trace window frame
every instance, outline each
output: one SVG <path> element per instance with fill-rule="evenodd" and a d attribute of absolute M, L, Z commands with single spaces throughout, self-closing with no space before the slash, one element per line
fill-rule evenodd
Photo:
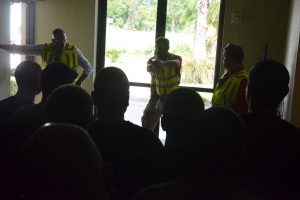
<path fill-rule="evenodd" d="M 96 46 L 96 60 L 95 67 L 96 65 L 95 74 L 103 68 L 105 67 L 106 32 L 107 5 L 107 0 L 96 0 L 97 11 L 96 14 L 96 23 L 97 27 L 96 34 L 97 41 Z M 220 0 L 220 12 L 219 17 L 218 32 L 217 45 L 215 67 L 213 88 L 192 87 L 184 86 L 179 87 L 185 88 L 189 88 L 194 90 L 198 92 L 213 92 L 218 80 L 220 75 L 221 63 L 221 59 L 223 35 L 223 31 L 225 11 L 225 0 Z M 156 34 L 155 38 L 162 37 L 160 36 L 165 36 L 166 28 L 167 8 L 168 0 L 159 0 L 157 7 L 156 30 Z M 130 86 L 145 87 L 150 87 L 150 83 L 130 82 Z"/>

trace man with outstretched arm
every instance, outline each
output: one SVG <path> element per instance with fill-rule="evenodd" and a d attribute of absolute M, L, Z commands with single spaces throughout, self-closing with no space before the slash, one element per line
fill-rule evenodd
<path fill-rule="evenodd" d="M 42 60 L 42 68 L 45 68 L 49 64 L 56 62 L 59 62 L 67 65 L 68 67 L 76 72 L 79 66 L 83 69 L 81 76 L 76 80 L 75 84 L 81 86 L 83 82 L 92 72 L 92 66 L 79 49 L 74 45 L 67 43 L 67 38 L 65 33 L 62 29 L 58 28 L 52 31 L 52 42 L 43 44 L 31 45 L 14 45 L 0 44 L 0 48 L 5 50 L 11 53 L 21 54 L 26 55 L 41 56 Z"/>

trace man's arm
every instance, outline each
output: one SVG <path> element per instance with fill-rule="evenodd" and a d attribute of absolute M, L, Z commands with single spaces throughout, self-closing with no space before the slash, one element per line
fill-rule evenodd
<path fill-rule="evenodd" d="M 149 59 L 148 63 L 147 64 L 147 71 L 149 72 L 153 72 L 157 69 L 165 66 L 171 68 L 175 69 L 176 71 L 181 69 L 182 60 L 180 56 L 176 56 L 176 57 L 166 61 L 163 61 L 158 59 L 152 60 L 154 59 Z"/>
<path fill-rule="evenodd" d="M 155 70 L 156 65 L 157 61 L 157 59 L 154 59 L 153 57 L 149 59 L 147 63 L 147 72 L 153 73 Z"/>
<path fill-rule="evenodd" d="M 166 66 L 180 70 L 180 69 L 182 65 L 182 60 L 181 56 L 173 54 L 171 54 L 171 58 L 169 59 L 170 60 L 164 61 L 164 63 Z"/>
<path fill-rule="evenodd" d="M 40 55 L 42 54 L 43 44 L 31 45 L 13 45 L 15 44 L 10 45 L 6 44 L 0 44 L 0 49 L 3 49 L 11 53 L 17 54 L 30 55 Z"/>
<path fill-rule="evenodd" d="M 160 60 L 156 61 L 158 62 L 157 65 L 159 67 L 165 67 L 174 69 L 176 71 L 180 72 L 181 67 L 182 63 L 182 58 L 180 56 L 176 56 L 170 59 L 165 61 Z"/>
<path fill-rule="evenodd" d="M 85 57 L 81 51 L 77 48 L 76 50 L 78 58 L 78 64 L 82 67 L 83 71 L 81 75 L 75 83 L 77 85 L 81 86 L 84 80 L 92 73 L 93 69 L 92 65 L 89 62 Z"/>
<path fill-rule="evenodd" d="M 181 68 L 181 57 L 179 60 L 179 58 L 177 59 L 170 60 L 164 61 L 160 61 L 162 66 L 166 66 L 172 68 L 178 69 Z"/>

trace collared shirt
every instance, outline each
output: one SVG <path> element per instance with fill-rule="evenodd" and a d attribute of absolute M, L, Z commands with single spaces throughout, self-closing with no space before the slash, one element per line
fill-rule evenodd
<path fill-rule="evenodd" d="M 9 49 L 6 49 L 11 53 L 22 54 L 27 55 L 38 56 L 36 55 L 42 56 L 42 51 L 44 44 L 39 44 L 35 45 L 10 45 Z M 78 63 L 81 67 L 83 70 L 85 74 L 89 75 L 91 74 L 93 70 L 91 65 L 87 59 L 85 57 L 81 51 L 77 48 L 76 49 L 78 59 Z"/>
<path fill-rule="evenodd" d="M 233 108 L 236 112 L 241 114 L 243 113 L 247 113 L 248 111 L 248 104 L 246 100 L 246 89 L 248 81 L 247 79 L 242 79 L 240 83 L 236 98 L 236 100 Z M 228 72 L 224 74 L 223 78 L 219 80 L 219 82 L 223 83 L 227 81 L 230 77 L 232 73 L 233 74 L 240 71 L 244 70 L 244 66 L 242 65 L 237 68 L 237 69 L 230 73 Z"/>

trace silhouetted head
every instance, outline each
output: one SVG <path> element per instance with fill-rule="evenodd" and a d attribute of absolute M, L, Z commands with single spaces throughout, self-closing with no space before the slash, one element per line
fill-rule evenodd
<path fill-rule="evenodd" d="M 245 143 L 245 130 L 242 122 L 237 114 L 226 108 L 222 107 L 212 107 L 202 112 L 198 120 L 198 128 L 194 135 L 194 139 L 190 145 L 190 154 L 187 155 L 192 155 L 192 159 L 194 160 L 194 166 L 204 168 L 211 171 L 215 171 L 219 173 L 232 173 L 236 172 L 238 168 L 240 168 L 243 161 L 245 157 L 245 151 L 244 147 Z"/>
<path fill-rule="evenodd" d="M 52 31 L 52 44 L 56 49 L 60 51 L 64 50 L 65 47 L 67 42 L 66 34 L 65 33 L 62 29 L 58 28 Z"/>
<path fill-rule="evenodd" d="M 68 66 L 62 63 L 51 63 L 46 66 L 46 67 L 42 72 L 41 84 L 42 88 L 43 97 L 43 101 L 47 100 L 46 99 L 52 91 L 60 85 L 69 84 L 73 83 L 76 77 L 77 77 L 77 73 L 69 68 Z"/>
<path fill-rule="evenodd" d="M 129 104 L 129 82 L 125 73 L 121 69 L 114 67 L 107 67 L 99 71 L 96 77 L 94 83 L 94 90 L 92 94 L 93 99 L 94 103 L 97 107 L 99 116 L 101 118 L 105 117 L 113 118 L 116 116 L 124 115 Z"/>
<path fill-rule="evenodd" d="M 106 193 L 105 182 L 103 172 L 103 162 L 101 156 L 92 140 L 84 129 L 74 125 L 55 123 L 53 124 L 46 124 L 37 130 L 28 140 L 25 144 L 22 152 L 21 163 L 21 181 L 25 194 L 26 199 L 32 199 L 36 200 L 41 199 L 50 200 L 54 199 L 63 200 L 67 199 L 80 200 L 88 200 L 105 199 Z"/>
<path fill-rule="evenodd" d="M 225 68 L 229 70 L 233 70 L 236 67 L 242 64 L 244 58 L 244 54 L 243 50 L 240 46 L 233 44 L 230 43 L 225 46 L 223 50 L 223 64 Z"/>
<path fill-rule="evenodd" d="M 168 39 L 163 37 L 160 37 L 156 39 L 155 46 L 155 53 L 159 58 L 163 58 L 167 56 L 169 48 L 169 41 Z"/>
<path fill-rule="evenodd" d="M 15 73 L 15 77 L 18 88 L 18 90 L 31 91 L 35 92 L 35 94 L 36 94 L 40 93 L 41 89 L 41 66 L 35 62 L 31 61 L 22 61 L 16 68 Z"/>
<path fill-rule="evenodd" d="M 289 89 L 289 82 L 290 78 L 289 73 L 285 66 L 278 62 L 272 60 L 263 61 L 259 62 L 252 67 L 251 68 L 249 74 L 249 78 L 247 90 L 247 98 L 250 104 L 250 107 L 259 105 L 262 106 L 277 108 L 277 107 L 288 93 Z"/>
<path fill-rule="evenodd" d="M 188 129 L 193 126 L 200 114 L 204 109 L 204 103 L 200 95 L 196 91 L 189 89 L 184 88 L 180 88 L 175 90 L 168 95 L 165 101 L 163 109 L 163 115 L 161 119 L 161 123 L 162 127 L 167 133 L 166 138 L 166 142 L 165 146 L 168 147 L 169 145 L 181 143 L 189 137 L 188 133 Z"/>
<path fill-rule="evenodd" d="M 90 95 L 86 91 L 79 87 L 74 85 L 64 85 L 57 88 L 51 93 L 47 99 L 46 104 L 46 117 L 48 122 L 57 122 L 74 124 L 87 129 L 89 124 L 92 120 L 92 108 L 93 104 Z"/>

